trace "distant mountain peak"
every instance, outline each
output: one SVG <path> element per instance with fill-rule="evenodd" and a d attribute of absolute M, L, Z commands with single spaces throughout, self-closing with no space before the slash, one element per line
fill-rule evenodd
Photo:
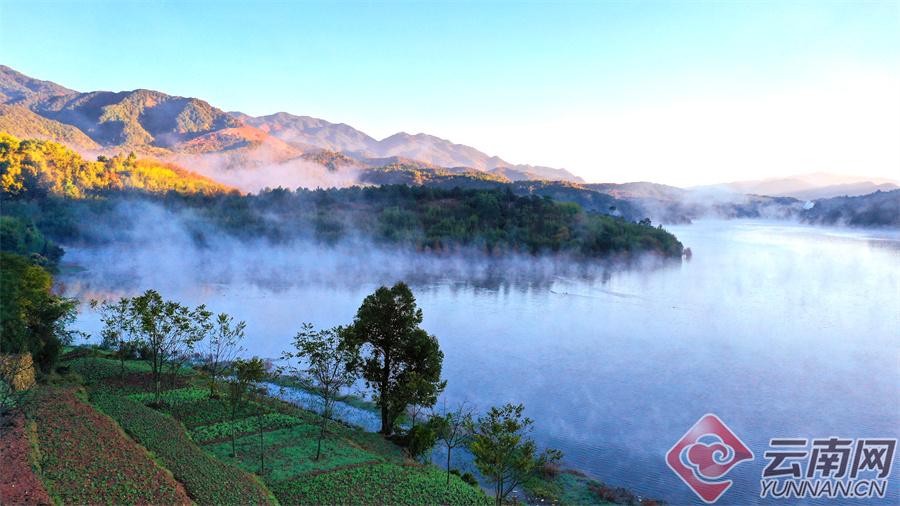
<path fill-rule="evenodd" d="M 26 102 L 33 98 L 66 95 L 77 93 L 76 91 L 64 87 L 53 82 L 33 78 L 19 72 L 5 65 L 0 65 L 0 103 L 11 103 Z"/>
<path fill-rule="evenodd" d="M 34 79 L 5 66 L 0 66 L 0 105 L 22 104 L 42 120 L 16 110 L 6 114 L 7 129 L 13 134 L 25 135 L 31 132 L 42 132 L 52 137 L 56 131 L 66 136 L 52 139 L 65 142 L 77 139 L 82 146 L 94 143 L 106 149 L 129 148 L 165 150 L 175 153 L 207 153 L 268 146 L 257 161 L 249 154 L 244 161 L 251 165 L 270 162 L 273 152 L 277 152 L 276 160 L 286 160 L 322 150 L 341 154 L 367 164 L 367 160 L 407 160 L 423 166 L 460 167 L 486 172 L 500 169 L 512 179 L 542 179 L 581 182 L 580 178 L 563 169 L 509 163 L 497 156 L 490 156 L 475 148 L 425 133 L 398 132 L 379 141 L 350 125 L 281 111 L 265 116 L 255 117 L 236 111 L 227 113 L 198 98 L 182 97 L 142 88 L 121 92 L 101 91 L 81 93 L 50 82 Z"/>

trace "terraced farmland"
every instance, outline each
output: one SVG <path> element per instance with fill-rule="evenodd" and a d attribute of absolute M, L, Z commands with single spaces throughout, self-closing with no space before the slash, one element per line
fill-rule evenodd
<path fill-rule="evenodd" d="M 188 499 L 200 504 L 322 504 L 427 504 L 468 505 L 490 503 L 481 489 L 466 483 L 455 475 L 447 485 L 447 475 L 438 468 L 417 463 L 407 458 L 401 448 L 377 434 L 335 422 L 330 423 L 320 459 L 315 460 L 320 416 L 280 400 L 260 395 L 244 399 L 233 415 L 226 399 L 210 398 L 203 378 L 192 371 L 183 371 L 175 387 L 162 395 L 163 406 L 150 407 L 152 382 L 144 363 L 126 361 L 124 378 L 120 363 L 112 359 L 81 356 L 65 363 L 83 378 L 91 404 L 113 419 L 129 437 L 154 454 L 161 467 L 171 472 L 170 480 L 182 485 Z M 260 468 L 260 453 L 264 456 L 264 469 Z M 232 454 L 232 435 L 236 452 Z"/>

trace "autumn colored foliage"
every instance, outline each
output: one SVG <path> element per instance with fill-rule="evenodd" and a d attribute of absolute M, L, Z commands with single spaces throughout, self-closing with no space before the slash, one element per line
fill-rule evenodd
<path fill-rule="evenodd" d="M 59 195 L 74 198 L 82 198 L 99 195 L 109 191 L 122 190 L 137 190 L 153 193 L 164 193 L 170 191 L 210 195 L 229 192 L 233 190 L 212 180 L 188 171 L 174 164 L 154 160 L 138 159 L 133 153 L 127 156 L 100 157 L 94 162 L 84 160 L 78 153 L 55 142 L 35 140 L 22 140 L 0 131 L 0 190 L 3 194 L 39 196 L 45 194 Z"/>

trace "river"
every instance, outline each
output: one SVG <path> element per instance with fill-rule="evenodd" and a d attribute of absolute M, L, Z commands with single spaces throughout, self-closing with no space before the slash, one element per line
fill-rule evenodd
<path fill-rule="evenodd" d="M 411 285 L 424 314 L 424 328 L 437 336 L 445 355 L 443 372 L 448 384 L 444 399 L 451 406 L 463 400 L 480 409 L 509 402 L 524 403 L 539 445 L 560 448 L 567 464 L 603 481 L 676 504 L 700 502 L 666 465 L 664 454 L 705 413 L 715 413 L 750 447 L 756 458 L 734 467 L 728 475 L 735 483 L 718 504 L 759 503 L 760 479 L 770 438 L 897 437 L 900 426 L 900 233 L 803 226 L 781 222 L 734 220 L 668 227 L 694 254 L 688 262 L 637 268 L 588 269 L 522 260 L 494 268 L 489 262 L 475 268 L 463 260 L 436 260 L 420 264 L 390 258 L 357 262 L 353 250 L 306 249 L 295 254 L 278 250 L 279 263 L 271 267 L 264 249 L 232 255 L 234 248 L 211 255 L 166 249 L 146 254 L 124 246 L 115 251 L 71 249 L 65 259 L 87 267 L 59 277 L 64 293 L 82 298 L 133 293 L 155 287 L 167 297 L 229 313 L 248 322 L 248 354 L 277 358 L 304 320 L 321 327 L 349 323 L 364 296 L 381 284 L 405 278 Z M 900 504 L 900 472 L 895 465 L 886 503 Z M 97 316 L 85 308 L 76 326 L 97 335 Z"/>

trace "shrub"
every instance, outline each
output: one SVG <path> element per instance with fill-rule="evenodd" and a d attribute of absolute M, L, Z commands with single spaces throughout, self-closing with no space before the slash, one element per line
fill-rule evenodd
<path fill-rule="evenodd" d="M 588 486 L 589 489 L 598 499 L 618 504 L 639 504 L 638 498 L 630 491 L 621 487 L 609 487 L 603 484 L 597 483 L 590 483 Z"/>
<path fill-rule="evenodd" d="M 538 473 L 540 477 L 546 480 L 555 480 L 559 476 L 560 472 L 560 465 L 556 462 L 548 462 L 543 465 L 538 469 Z"/>

